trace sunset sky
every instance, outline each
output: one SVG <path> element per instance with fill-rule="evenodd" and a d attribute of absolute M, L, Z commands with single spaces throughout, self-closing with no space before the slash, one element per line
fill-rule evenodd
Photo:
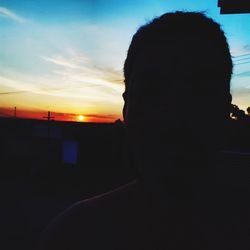
<path fill-rule="evenodd" d="M 0 0 L 0 116 L 11 116 L 16 105 L 18 117 L 43 118 L 50 109 L 56 120 L 78 120 L 80 114 L 84 116 L 79 118 L 84 121 L 111 122 L 121 117 L 121 113 L 123 102 L 121 95 L 124 89 L 122 69 L 128 47 L 132 37 L 138 27 L 154 17 L 169 11 L 183 10 L 196 11 L 206 11 L 207 15 L 219 22 L 226 33 L 235 64 L 232 85 L 233 103 L 245 110 L 250 104 L 250 14 L 220 15 L 216 0 L 191 0 L 185 1 L 179 0 L 41 0 Z"/>

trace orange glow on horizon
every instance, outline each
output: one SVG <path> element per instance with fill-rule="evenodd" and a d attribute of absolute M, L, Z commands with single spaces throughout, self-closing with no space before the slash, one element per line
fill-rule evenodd
<path fill-rule="evenodd" d="M 53 118 L 52 120 L 58 121 L 79 122 L 83 122 L 104 123 L 111 123 L 120 118 L 119 115 L 109 115 L 89 114 L 79 115 L 75 114 L 65 113 L 53 112 L 51 109 L 51 115 Z M 16 118 L 28 119 L 32 119 L 45 120 L 48 115 L 48 111 L 36 110 L 18 109 L 17 107 L 16 114 Z M 4 117 L 13 118 L 15 117 L 15 113 L 14 108 L 0 108 L 0 117 Z"/>

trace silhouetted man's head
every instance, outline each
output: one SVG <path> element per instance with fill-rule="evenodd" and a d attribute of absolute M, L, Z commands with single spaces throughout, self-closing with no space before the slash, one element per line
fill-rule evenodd
<path fill-rule="evenodd" d="M 123 113 L 125 122 L 134 145 L 140 147 L 153 145 L 150 150 L 157 145 L 179 149 L 190 144 L 199 146 L 215 145 L 220 141 L 218 136 L 223 130 L 224 123 L 229 115 L 231 99 L 230 90 L 230 82 L 232 71 L 232 62 L 228 44 L 224 33 L 216 22 L 201 13 L 191 12 L 176 12 L 162 15 L 139 29 L 134 36 L 130 45 L 124 67 L 125 83 L 125 91 L 123 95 L 125 102 Z"/>

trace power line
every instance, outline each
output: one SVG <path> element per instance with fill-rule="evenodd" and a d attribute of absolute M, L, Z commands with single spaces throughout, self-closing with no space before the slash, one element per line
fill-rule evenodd
<path fill-rule="evenodd" d="M 0 116 L 9 117 L 13 117 L 13 115 L 8 114 L 1 112 L 0 111 Z"/>
<path fill-rule="evenodd" d="M 250 63 L 250 61 L 246 61 L 248 62 L 244 62 L 235 64 L 236 65 L 241 65 Z"/>
<path fill-rule="evenodd" d="M 250 56 L 250 53 L 248 53 L 241 55 L 237 56 L 233 56 L 233 58 L 237 58 L 241 57 Z"/>
<path fill-rule="evenodd" d="M 235 62 L 241 61 L 248 60 L 250 59 L 250 57 L 245 57 L 247 58 L 244 58 L 233 60 Z"/>
<path fill-rule="evenodd" d="M 236 76 L 249 75 L 250 77 L 250 70 L 246 71 L 244 71 L 240 73 L 236 74 L 233 75 Z"/>

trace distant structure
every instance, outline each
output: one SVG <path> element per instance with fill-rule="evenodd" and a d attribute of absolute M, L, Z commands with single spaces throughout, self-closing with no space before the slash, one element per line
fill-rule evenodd
<path fill-rule="evenodd" d="M 14 118 L 17 118 L 17 111 L 16 113 L 17 110 L 15 106 L 14 109 Z"/>
<path fill-rule="evenodd" d="M 49 110 L 48 112 L 48 116 L 42 117 L 45 118 L 49 121 L 55 119 L 53 118 L 55 117 L 51 116 L 51 112 Z"/>
<path fill-rule="evenodd" d="M 250 1 L 246 0 L 218 0 L 218 6 L 220 9 L 220 14 L 237 14 L 250 13 Z"/>

